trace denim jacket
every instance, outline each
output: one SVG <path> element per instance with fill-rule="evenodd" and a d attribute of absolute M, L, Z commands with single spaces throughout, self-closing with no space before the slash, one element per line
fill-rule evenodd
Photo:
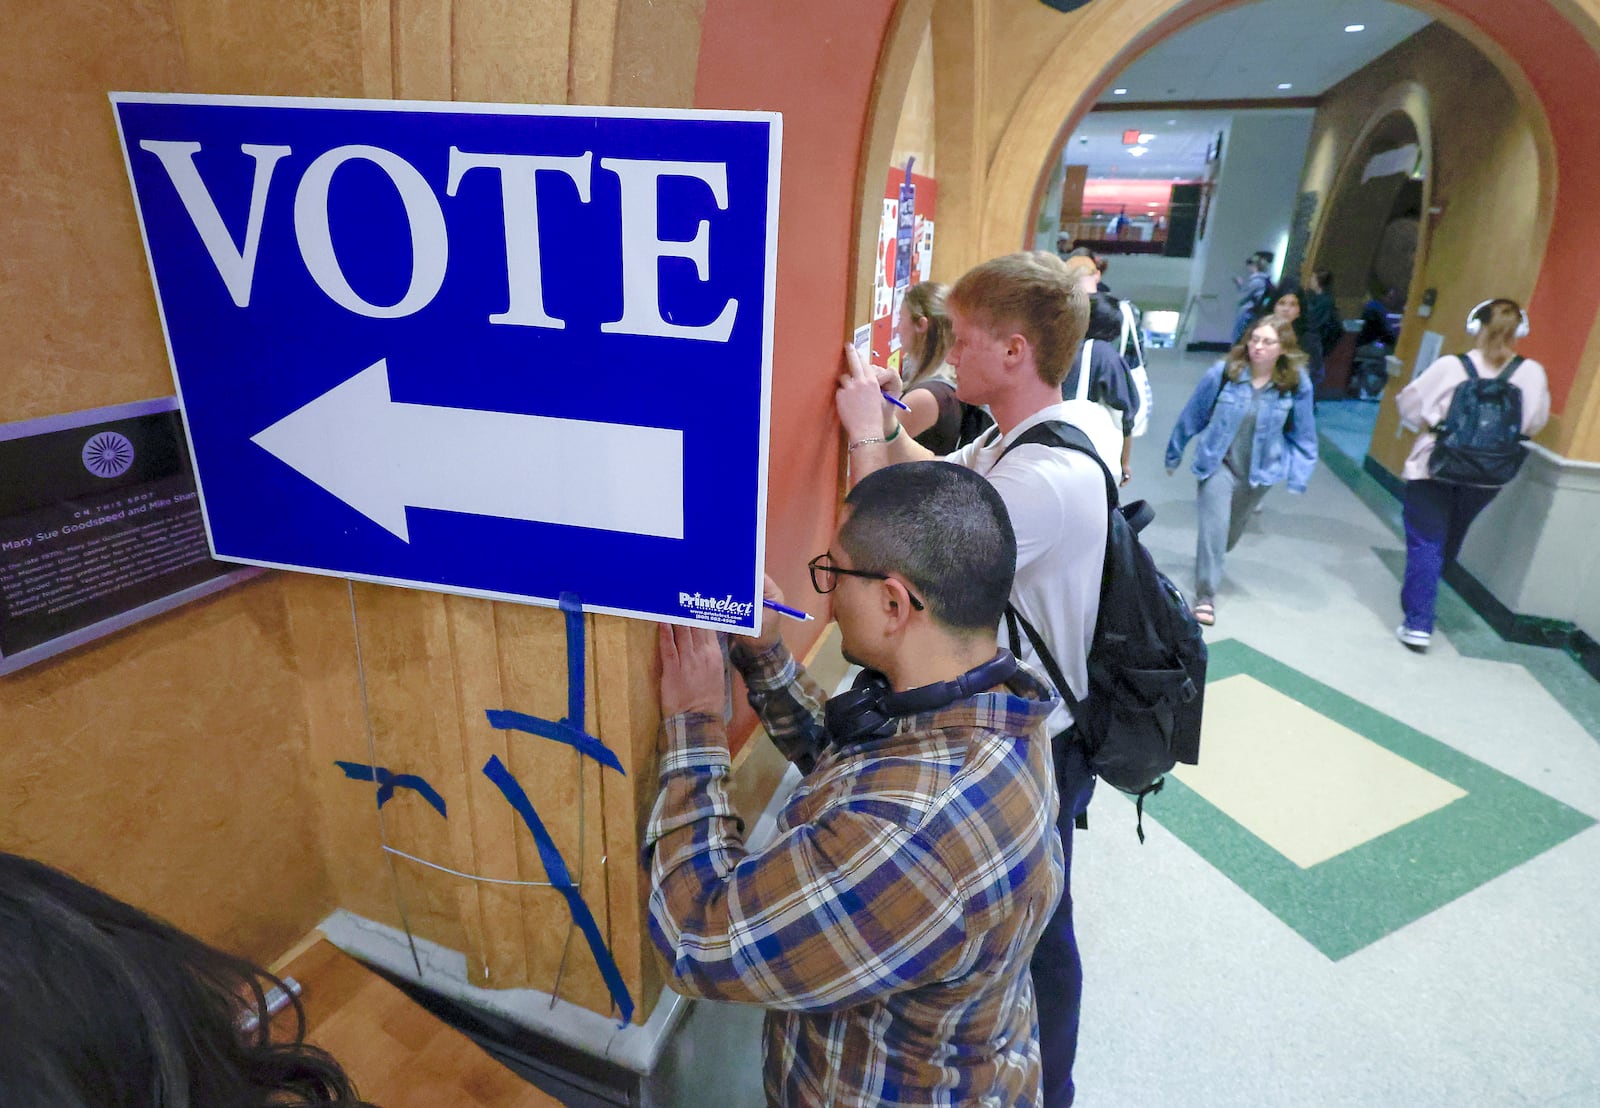
<path fill-rule="evenodd" d="M 1303 370 L 1293 396 L 1278 392 L 1259 409 L 1254 436 L 1249 482 L 1253 486 L 1272 486 L 1286 480 L 1291 493 L 1304 493 L 1318 456 L 1318 442 L 1314 423 L 1313 388 Z M 1166 448 L 1165 466 L 1170 473 L 1178 467 L 1189 440 L 1198 437 L 1192 471 L 1202 481 L 1212 475 L 1221 464 L 1246 412 L 1255 400 L 1254 390 L 1248 379 L 1235 382 L 1223 382 L 1224 361 L 1219 361 L 1207 370 L 1182 411 Z"/>

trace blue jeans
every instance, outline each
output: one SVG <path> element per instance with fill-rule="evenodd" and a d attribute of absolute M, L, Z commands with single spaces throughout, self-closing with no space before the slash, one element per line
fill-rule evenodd
<path fill-rule="evenodd" d="M 1062 845 L 1065 872 L 1061 900 L 1037 943 L 1031 964 L 1038 1014 L 1043 1077 L 1043 1108 L 1065 1108 L 1073 1103 L 1075 1092 L 1071 1074 L 1077 1046 L 1083 975 L 1073 924 L 1070 878 L 1074 818 L 1087 808 L 1094 784 L 1081 746 L 1072 741 L 1070 731 L 1055 738 L 1057 779 L 1060 801 L 1057 825 Z"/>
<path fill-rule="evenodd" d="M 1499 489 L 1450 484 L 1429 479 L 1408 481 L 1403 506 L 1403 518 L 1407 548 L 1406 568 L 1401 594 L 1401 601 L 1406 628 L 1431 633 L 1434 627 L 1436 595 L 1444 567 L 1458 556 L 1468 528 L 1476 517 L 1494 498 Z"/>

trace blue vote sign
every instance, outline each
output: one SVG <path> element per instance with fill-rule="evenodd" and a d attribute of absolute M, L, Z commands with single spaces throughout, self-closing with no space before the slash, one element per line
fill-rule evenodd
<path fill-rule="evenodd" d="M 781 119 L 767 113 L 118 93 L 112 99 L 191 448 L 209 544 L 222 560 L 550 606 L 570 592 L 589 610 L 754 633 L 760 625 Z"/>

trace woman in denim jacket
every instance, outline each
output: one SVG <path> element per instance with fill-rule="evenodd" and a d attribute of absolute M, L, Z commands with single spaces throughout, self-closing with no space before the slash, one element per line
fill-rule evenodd
<path fill-rule="evenodd" d="M 1289 322 L 1276 317 L 1260 318 L 1227 356 L 1207 370 L 1181 413 L 1167 444 L 1165 464 L 1169 475 L 1176 471 L 1189 440 L 1199 437 L 1191 470 L 1199 480 L 1196 582 L 1194 612 L 1198 623 L 1214 624 L 1216 591 L 1222 575 L 1224 554 L 1235 546 L 1251 513 L 1272 486 L 1286 481 L 1291 493 L 1304 493 L 1318 454 L 1313 405 L 1313 386 L 1302 368 L 1304 360 Z"/>

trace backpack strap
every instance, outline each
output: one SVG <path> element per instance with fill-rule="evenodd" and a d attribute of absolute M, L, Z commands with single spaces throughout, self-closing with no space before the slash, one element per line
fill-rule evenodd
<path fill-rule="evenodd" d="M 1102 472 L 1106 484 L 1108 504 L 1113 508 L 1118 506 L 1119 498 L 1117 482 L 1085 433 L 1079 428 L 1063 420 L 1049 420 L 1031 427 L 1013 442 L 1007 445 L 996 462 L 996 467 L 1010 452 L 1023 445 L 1037 444 L 1066 449 L 1086 455 L 1092 459 Z"/>
<path fill-rule="evenodd" d="M 1132 303 L 1122 299 L 1119 303 L 1119 310 L 1121 317 L 1121 335 L 1119 341 L 1119 350 L 1126 358 L 1131 341 L 1134 357 L 1139 365 L 1145 365 L 1145 360 L 1142 345 Z"/>
<path fill-rule="evenodd" d="M 1075 399 L 1081 402 L 1087 401 L 1091 374 L 1091 355 L 1093 340 L 1086 338 L 1082 344 L 1078 379 Z"/>
<path fill-rule="evenodd" d="M 1497 379 L 1503 381 L 1508 381 L 1515 371 L 1525 360 L 1521 355 L 1515 355 L 1499 373 Z"/>
<path fill-rule="evenodd" d="M 1020 657 L 1019 624 L 1052 683 L 1076 719 L 1082 703 L 1073 693 L 1058 664 L 1046 645 L 1042 636 L 1014 605 L 1008 602 L 1005 612 L 1009 648 L 1014 656 Z"/>
<path fill-rule="evenodd" d="M 1475 379 L 1479 377 L 1475 367 L 1467 354 L 1458 354 L 1457 357 L 1465 370 L 1469 379 Z"/>
<path fill-rule="evenodd" d="M 1105 481 L 1109 510 L 1118 509 L 1118 491 L 1116 481 L 1084 432 L 1071 424 L 1060 420 L 1049 420 L 1030 428 L 1005 448 L 996 464 L 1017 447 L 1029 444 L 1045 445 L 1074 451 L 1089 456 L 1101 470 Z M 1014 655 L 1020 657 L 1019 625 L 1055 687 L 1076 719 L 1082 702 L 1075 697 L 1058 664 L 1046 645 L 1042 636 L 1012 604 L 1008 603 L 1005 615 L 1009 645 Z M 1109 549 L 1111 534 L 1108 519 L 1107 544 Z"/>

